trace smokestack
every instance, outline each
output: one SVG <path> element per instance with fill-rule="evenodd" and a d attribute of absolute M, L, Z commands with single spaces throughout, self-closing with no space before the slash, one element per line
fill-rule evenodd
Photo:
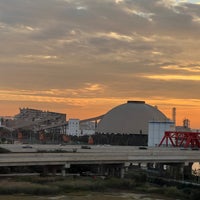
<path fill-rule="evenodd" d="M 172 109 L 172 120 L 174 123 L 175 126 L 176 124 L 176 108 L 174 106 Z"/>
<path fill-rule="evenodd" d="M 189 119 L 184 119 L 183 122 L 183 127 L 186 128 L 190 128 L 190 123 Z"/>

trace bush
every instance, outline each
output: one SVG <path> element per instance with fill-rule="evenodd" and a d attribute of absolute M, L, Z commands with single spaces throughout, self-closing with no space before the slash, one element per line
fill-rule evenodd
<path fill-rule="evenodd" d="M 58 187 L 54 187 L 43 185 L 39 185 L 24 183 L 20 183 L 20 185 L 15 183 L 13 183 L 8 185 L 8 184 L 1 186 L 0 187 L 0 194 L 8 195 L 9 194 L 21 194 L 38 195 L 55 195 L 60 193 L 61 192 L 59 188 Z"/>
<path fill-rule="evenodd" d="M 169 197 L 177 198 L 181 198 L 185 195 L 180 191 L 182 190 L 178 190 L 176 187 L 172 186 L 174 187 L 164 187 L 163 190 L 164 194 Z"/>
<path fill-rule="evenodd" d="M 147 179 L 147 174 L 145 172 L 137 170 L 133 171 L 131 171 L 127 173 L 125 177 L 129 179 L 133 179 L 137 184 L 141 184 L 146 183 Z"/>
<path fill-rule="evenodd" d="M 136 185 L 135 181 L 130 179 L 122 179 L 112 178 L 107 180 L 106 180 L 105 184 L 107 188 L 111 188 L 124 189 L 133 189 Z"/>
<path fill-rule="evenodd" d="M 200 196 L 200 191 L 194 191 L 191 195 L 189 199 L 192 200 L 199 200 Z"/>
<path fill-rule="evenodd" d="M 0 153 L 10 153 L 10 150 L 0 147 Z"/>
<path fill-rule="evenodd" d="M 163 187 L 157 187 L 153 188 L 149 188 L 148 191 L 147 189 L 148 193 L 159 194 L 163 194 Z"/>

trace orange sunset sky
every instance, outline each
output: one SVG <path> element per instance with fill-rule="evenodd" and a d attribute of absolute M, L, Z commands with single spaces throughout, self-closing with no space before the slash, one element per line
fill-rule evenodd
<path fill-rule="evenodd" d="M 94 0 L 18 0 L 12 1 L 0 0 L 0 39 L 1 43 L 0 54 L 0 116 L 12 116 L 19 113 L 19 108 L 26 107 L 63 113 L 67 113 L 67 119 L 72 118 L 84 119 L 104 114 L 111 109 L 130 100 L 142 100 L 151 105 L 156 106 L 168 117 L 172 117 L 172 108 L 176 106 L 177 116 L 177 125 L 182 125 L 182 121 L 186 118 L 190 119 L 191 128 L 200 129 L 200 6 L 200 0 Z"/>

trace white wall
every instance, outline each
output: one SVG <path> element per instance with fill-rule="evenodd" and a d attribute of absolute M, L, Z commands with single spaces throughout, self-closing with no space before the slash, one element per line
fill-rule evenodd
<path fill-rule="evenodd" d="M 81 135 L 94 135 L 95 134 L 95 130 L 87 130 L 83 129 L 82 131 L 81 129 Z"/>
<path fill-rule="evenodd" d="M 162 122 L 155 122 L 153 121 L 148 123 L 148 146 L 158 146 L 164 135 L 165 131 L 169 131 L 174 130 L 174 122 L 170 121 Z"/>
<path fill-rule="evenodd" d="M 70 135 L 76 136 L 80 136 L 80 132 L 81 133 L 79 124 L 80 120 L 78 119 L 69 119 L 68 123 L 67 134 Z"/>

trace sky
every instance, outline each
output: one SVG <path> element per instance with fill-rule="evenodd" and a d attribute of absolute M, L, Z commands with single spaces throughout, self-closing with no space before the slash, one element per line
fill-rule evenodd
<path fill-rule="evenodd" d="M 177 118 L 177 125 L 181 125 L 185 118 L 189 119 L 192 128 L 200 128 L 200 0 L 96 0 L 0 0 L 0 116 L 12 116 L 19 113 L 19 108 L 28 107 L 48 111 L 66 113 L 68 118 L 76 118 L 83 119 L 98 116 L 104 114 L 114 107 L 125 103 L 129 100 L 142 100 L 150 105 L 157 106 L 167 117 L 171 118 L 172 108 L 176 106 Z"/>

